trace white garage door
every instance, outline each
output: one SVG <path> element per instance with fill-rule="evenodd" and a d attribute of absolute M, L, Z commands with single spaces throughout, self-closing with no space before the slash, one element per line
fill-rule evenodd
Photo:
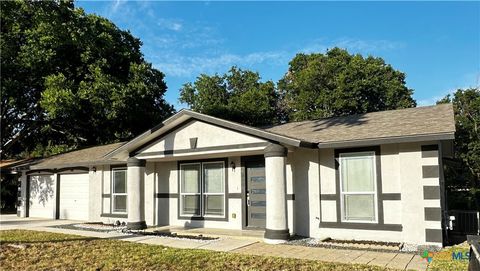
<path fill-rule="evenodd" d="M 60 192 L 59 217 L 60 219 L 83 220 L 88 220 L 89 198 L 89 179 L 88 172 L 84 174 L 64 174 L 60 175 Z"/>
<path fill-rule="evenodd" d="M 53 175 L 31 175 L 29 185 L 29 217 L 49 218 L 53 219 L 55 210 L 55 181 Z"/>

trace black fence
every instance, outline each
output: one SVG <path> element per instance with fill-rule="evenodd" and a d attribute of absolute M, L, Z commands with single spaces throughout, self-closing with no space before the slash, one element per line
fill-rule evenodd
<path fill-rule="evenodd" d="M 459 210 L 449 210 L 448 213 L 449 217 L 454 217 L 455 219 L 451 221 L 451 227 L 449 227 L 448 236 L 448 244 L 457 244 L 467 240 L 467 235 L 480 235 L 480 230 L 479 232 L 480 226 L 479 221 L 480 215 L 479 211 Z"/>

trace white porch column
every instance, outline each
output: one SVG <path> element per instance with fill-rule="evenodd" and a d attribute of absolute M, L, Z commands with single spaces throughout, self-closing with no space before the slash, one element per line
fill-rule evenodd
<path fill-rule="evenodd" d="M 17 209 L 17 216 L 20 217 L 24 218 L 26 217 L 27 209 L 27 182 L 27 176 L 25 171 L 22 171 L 21 176 L 19 177 L 21 192 L 20 196 L 18 199 L 19 206 L 18 204 Z"/>
<path fill-rule="evenodd" d="M 264 237 L 264 241 L 267 243 L 274 244 L 283 243 L 287 241 L 289 237 L 289 233 L 287 221 L 286 179 L 286 170 L 285 166 L 286 162 L 287 149 L 280 145 L 274 144 L 270 144 L 264 149 L 265 163 L 266 187 L 266 227 Z"/>
<path fill-rule="evenodd" d="M 127 228 L 133 230 L 141 230 L 146 228 L 146 225 L 144 211 L 144 185 L 145 167 L 146 161 L 134 157 L 130 157 L 127 161 L 127 209 L 128 213 Z"/>

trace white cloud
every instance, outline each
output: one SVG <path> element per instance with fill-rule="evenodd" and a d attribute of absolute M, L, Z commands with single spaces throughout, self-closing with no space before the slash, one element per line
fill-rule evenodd
<path fill-rule="evenodd" d="M 183 26 L 182 22 L 178 20 L 169 19 L 163 18 L 159 18 L 161 19 L 158 19 L 157 25 L 164 29 L 167 29 L 173 31 L 178 31 L 182 30 Z"/>
<path fill-rule="evenodd" d="M 249 68 L 255 68 L 254 66 L 259 64 L 278 65 L 286 65 L 296 53 L 303 52 L 303 53 L 324 52 L 328 49 L 336 46 L 354 51 L 358 51 L 365 52 L 383 50 L 393 50 L 402 47 L 401 43 L 383 40 L 375 41 L 367 41 L 351 39 L 340 39 L 332 41 L 322 40 L 319 39 L 309 43 L 304 48 L 293 48 L 286 50 L 252 52 L 244 54 L 239 54 L 227 52 L 215 52 L 218 50 L 212 49 L 212 45 L 220 45 L 223 41 L 212 34 L 211 28 L 205 27 L 201 29 L 189 30 L 185 36 L 179 37 L 161 38 L 157 37 L 157 47 L 160 43 L 169 53 L 164 52 L 154 60 L 155 66 L 164 72 L 169 76 L 178 77 L 190 77 L 205 73 L 209 74 L 217 72 L 222 73 L 234 65 Z M 197 48 L 195 55 L 182 54 L 182 49 L 186 49 Z"/>
<path fill-rule="evenodd" d="M 198 75 L 202 73 L 207 73 L 224 72 L 232 66 L 234 65 L 242 67 L 251 67 L 256 64 L 267 63 L 274 65 L 288 62 L 288 54 L 282 51 L 274 52 L 256 52 L 243 55 L 227 53 L 205 57 L 192 56 L 188 57 L 177 55 L 167 55 L 163 57 L 162 61 L 156 62 L 155 66 L 170 76 L 179 77 L 188 77 Z"/>
<path fill-rule="evenodd" d="M 300 52 L 307 53 L 313 53 L 317 52 L 322 53 L 331 48 L 336 47 L 342 48 L 351 51 L 359 52 L 364 53 L 369 53 L 381 51 L 387 51 L 399 49 L 405 47 L 405 43 L 395 41 L 383 40 L 365 40 L 349 38 L 342 38 L 338 39 L 332 40 L 321 39 L 317 39 L 310 42 L 304 47 L 299 50 Z"/>

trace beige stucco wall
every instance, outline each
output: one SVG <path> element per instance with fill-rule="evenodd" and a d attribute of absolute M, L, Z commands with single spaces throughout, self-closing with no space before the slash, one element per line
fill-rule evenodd
<path fill-rule="evenodd" d="M 102 183 L 104 180 L 104 171 L 108 166 L 99 165 L 95 167 L 96 171 L 91 170 L 90 168 L 89 175 L 89 220 L 92 221 L 101 221 L 102 207 Z"/>
<path fill-rule="evenodd" d="M 164 151 L 167 150 L 185 150 L 190 149 L 190 138 L 198 138 L 196 148 L 202 148 L 216 146 L 236 145 L 240 144 L 257 143 L 265 142 L 265 141 L 255 137 L 236 132 L 223 128 L 198 121 L 192 121 L 171 132 L 140 151 L 143 153 Z"/>
<path fill-rule="evenodd" d="M 286 189 L 288 195 L 295 195 L 295 200 L 289 199 L 287 203 L 287 221 L 289 230 L 293 234 L 322 238 L 393 241 L 424 245 L 442 245 L 438 242 L 427 242 L 426 230 L 441 230 L 441 221 L 426 221 L 424 208 L 441 207 L 440 199 L 424 199 L 424 186 L 440 186 L 440 177 L 426 178 L 422 175 L 422 165 L 439 166 L 439 157 L 422 157 L 422 145 L 438 144 L 438 142 L 419 142 L 415 143 L 389 144 L 380 146 L 381 183 L 382 189 L 381 193 L 401 195 L 401 200 L 389 199 L 383 200 L 383 213 L 384 223 L 402 225 L 402 231 L 354 229 L 322 227 L 321 222 L 337 223 L 336 181 L 334 149 L 318 149 L 290 148 L 286 160 Z M 222 157 L 228 157 L 228 194 L 238 194 L 233 198 L 228 198 L 228 221 L 194 221 L 178 218 L 178 180 L 177 161 L 163 161 L 147 160 L 145 171 L 144 199 L 145 217 L 147 225 L 163 225 L 237 229 L 242 229 L 242 199 L 237 196 L 242 193 L 243 183 L 241 165 L 241 154 L 229 153 Z M 198 147 L 246 142 L 261 142 L 261 140 L 241 134 L 229 135 L 230 131 L 218 127 L 197 122 L 192 122 L 172 136 L 159 141 L 163 142 L 170 140 L 175 146 L 189 148 L 189 138 L 199 136 Z M 118 220 L 126 222 L 126 218 L 107 217 L 101 215 L 111 213 L 111 197 L 102 197 L 103 194 L 111 195 L 111 165 L 96 165 L 96 172 L 89 170 L 89 191 L 90 195 L 89 220 L 111 223 Z M 208 132 L 228 135 L 220 137 L 200 135 Z M 151 146 L 155 151 L 160 150 L 164 143 L 159 143 Z M 25 180 L 22 180 L 22 198 L 25 197 Z M 236 166 L 235 170 L 229 165 L 233 162 Z M 164 197 L 157 197 L 158 193 Z"/>
<path fill-rule="evenodd" d="M 318 152 L 319 166 L 315 165 L 317 157 L 313 154 L 307 155 L 308 151 L 303 150 L 295 152 L 295 162 L 296 168 L 300 168 L 302 164 L 311 164 L 311 166 L 295 173 L 296 179 L 294 180 L 297 194 L 296 208 L 297 234 L 308 235 L 318 238 L 328 237 L 342 239 L 372 240 L 405 242 L 420 245 L 441 245 L 441 243 L 426 242 L 426 229 L 441 229 L 441 221 L 425 221 L 424 207 L 440 207 L 440 200 L 424 200 L 423 185 L 439 186 L 439 178 L 422 179 L 422 165 L 438 165 L 438 157 L 422 158 L 421 145 L 438 144 L 434 142 L 419 142 L 417 143 L 389 144 L 380 146 L 381 158 L 381 177 L 382 193 L 391 194 L 401 194 L 401 200 L 383 200 L 383 215 L 385 224 L 402 224 L 402 231 L 378 230 L 364 230 L 320 227 L 319 218 L 324 222 L 337 222 L 336 206 L 336 201 L 331 199 L 337 193 L 336 185 L 334 149 L 323 149 L 309 152 Z M 309 219 L 308 227 L 301 223 Z M 327 196 L 319 198 L 318 191 Z M 308 200 L 303 198 L 309 196 Z"/>

